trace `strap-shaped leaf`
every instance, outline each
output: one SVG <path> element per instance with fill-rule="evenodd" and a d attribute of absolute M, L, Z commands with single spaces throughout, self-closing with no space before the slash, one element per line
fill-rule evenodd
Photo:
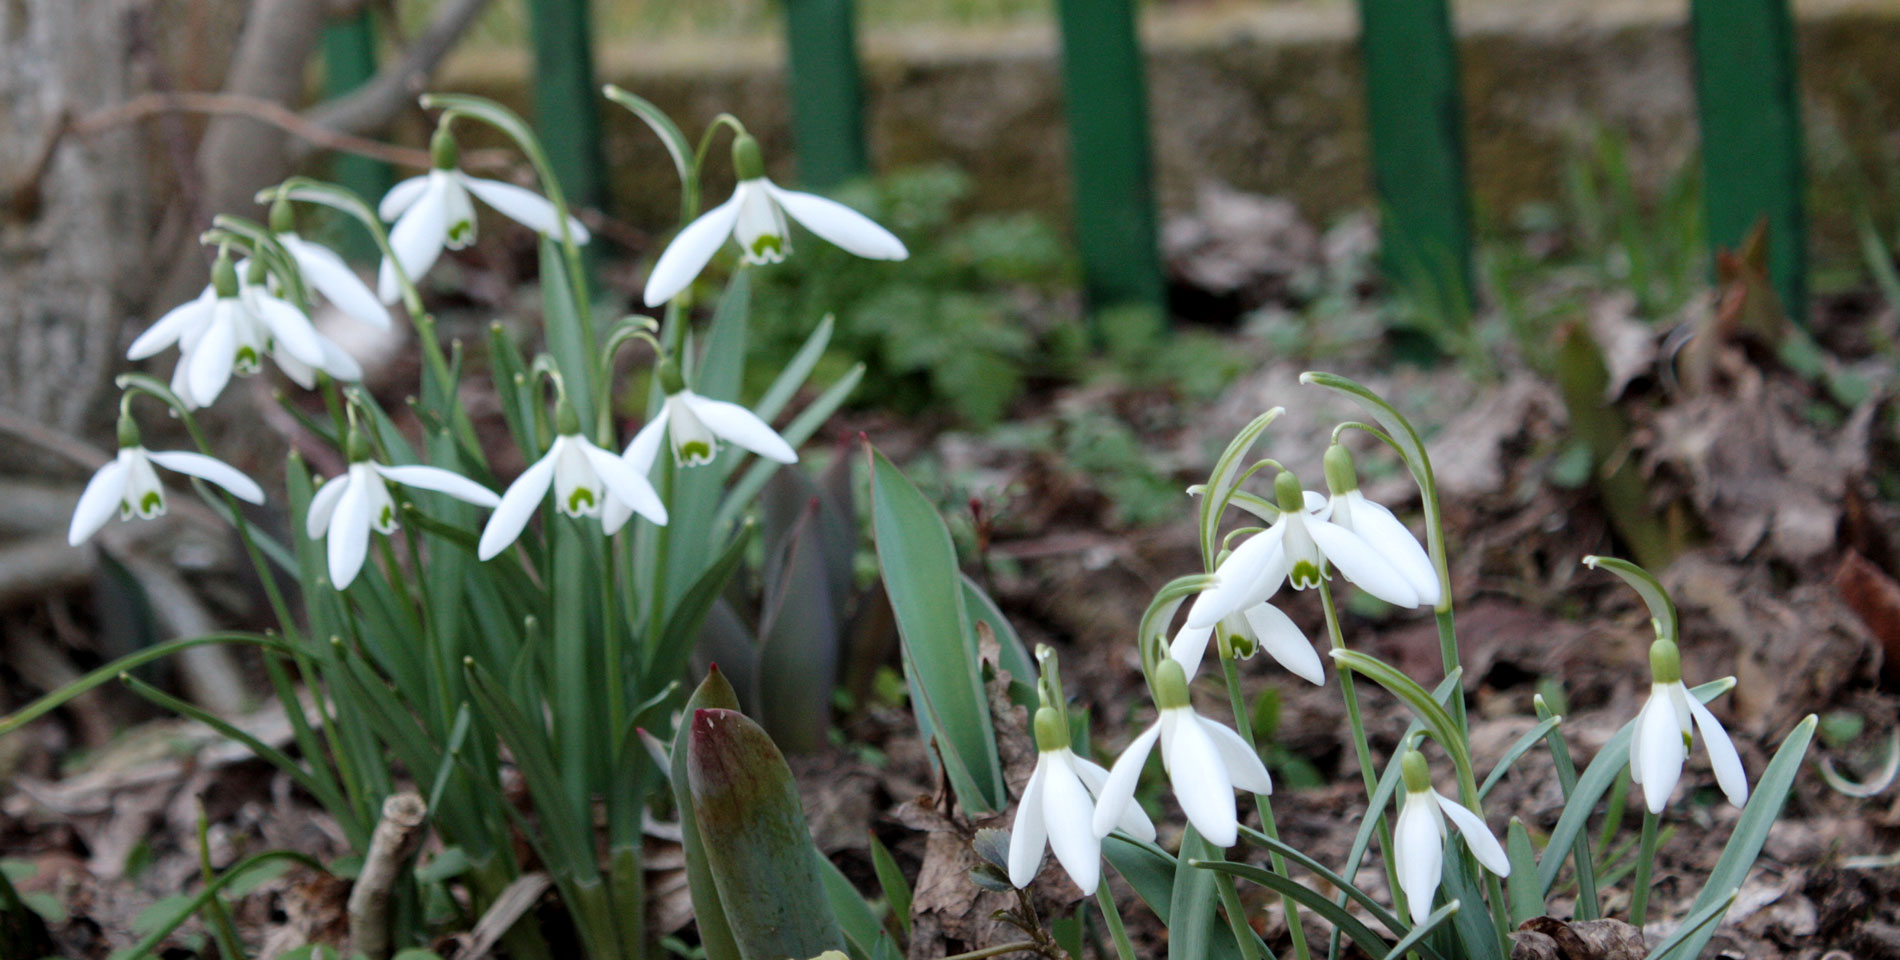
<path fill-rule="evenodd" d="M 1582 561 L 1587 567 L 1609 571 L 1620 578 L 1641 596 L 1649 610 L 1659 636 L 1672 639 L 1678 636 L 1678 613 L 1674 604 L 1658 579 L 1642 566 L 1617 558 L 1592 555 L 1584 557 Z"/>
<path fill-rule="evenodd" d="M 743 960 L 778 960 L 815 957 L 827 950 L 842 949 L 847 945 L 826 894 L 818 861 L 789 768 L 764 729 L 735 710 L 701 708 L 691 714 L 688 738 L 687 780 L 709 870 L 718 890 L 732 934 Z"/>
<path fill-rule="evenodd" d="M 975 636 L 964 607 L 954 547 L 936 507 L 884 456 L 865 444 L 871 464 L 874 536 L 884 583 L 894 611 L 908 673 L 919 696 L 913 708 L 934 733 L 960 800 L 975 812 L 1002 810 L 1007 800 L 986 696 L 979 675 Z"/>
<path fill-rule="evenodd" d="M 609 99 L 627 109 L 646 124 L 660 139 L 672 160 L 683 185 L 692 182 L 690 163 L 692 148 L 677 124 L 661 109 L 649 101 L 613 84 L 603 86 L 603 94 Z"/>
<path fill-rule="evenodd" d="M 1735 889 L 1690 913 L 1671 935 L 1663 939 L 1647 956 L 1647 960 L 1661 960 L 1693 938 L 1699 938 L 1706 942 L 1705 933 L 1711 933 L 1722 917 L 1738 896 L 1740 889 Z M 1693 957 L 1697 953 L 1684 954 Z"/>
<path fill-rule="evenodd" d="M 1102 850 L 1107 860 L 1166 927 L 1170 923 L 1177 859 L 1151 843 L 1141 843 L 1119 835 L 1112 835 L 1103 839 Z M 1208 960 L 1237 960 L 1240 956 L 1238 946 L 1230 937 L 1216 937 L 1209 944 Z M 1216 905 L 1210 899 L 1200 907 L 1212 917 Z"/>
<path fill-rule="evenodd" d="M 672 742 L 669 776 L 680 820 L 683 850 L 697 930 L 708 960 L 740 960 L 741 955 L 726 917 L 725 909 L 706 857 L 705 841 L 695 816 L 687 770 L 689 723 L 681 722 Z M 689 718 L 702 708 L 738 709 L 737 694 L 718 668 L 714 667 L 689 698 L 681 716 Z"/>
<path fill-rule="evenodd" d="M 1264 846 L 1281 854 L 1287 859 L 1311 871 L 1361 905 L 1395 937 L 1411 928 L 1369 894 L 1308 855 L 1289 845 L 1243 824 L 1240 828 L 1241 836 L 1253 843 Z M 1428 948 L 1422 948 L 1427 956 L 1437 956 Z"/>
<path fill-rule="evenodd" d="M 1508 880 L 1509 917 L 1513 925 L 1517 926 L 1532 918 L 1546 915 L 1546 902 L 1536 882 L 1535 863 L 1535 852 L 1528 832 L 1520 818 L 1513 816 L 1507 827 L 1506 852 L 1512 872 Z"/>
<path fill-rule="evenodd" d="M 1375 960 L 1381 960 L 1390 954 L 1390 945 L 1356 917 L 1326 897 L 1301 884 L 1262 867 L 1232 862 L 1191 860 L 1190 866 L 1234 876 L 1262 885 L 1314 912 L 1339 929 Z"/>
<path fill-rule="evenodd" d="M 1285 411 L 1282 407 L 1274 407 L 1256 417 L 1233 438 L 1216 462 L 1208 483 L 1203 487 L 1198 520 L 1200 544 L 1204 562 L 1211 566 L 1218 552 L 1219 527 L 1228 499 L 1234 491 L 1248 452 L 1268 426 Z"/>
<path fill-rule="evenodd" d="M 1546 738 L 1562 721 L 1562 716 L 1552 716 L 1541 721 L 1518 739 L 1513 744 L 1498 761 L 1479 789 L 1480 798 L 1486 797 L 1494 786 L 1500 781 L 1518 759 L 1541 739 Z"/>

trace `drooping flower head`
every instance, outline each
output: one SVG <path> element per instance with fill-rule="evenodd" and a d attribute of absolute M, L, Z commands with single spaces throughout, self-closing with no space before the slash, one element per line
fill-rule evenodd
<path fill-rule="evenodd" d="M 497 507 L 501 501 L 492 491 L 460 475 L 438 468 L 419 465 L 389 466 L 375 462 L 360 431 L 351 428 L 345 446 L 350 463 L 346 473 L 322 484 L 311 499 L 306 519 L 306 533 L 311 540 L 326 539 L 329 578 L 336 590 L 343 590 L 353 582 L 366 560 L 370 531 L 388 535 L 399 529 L 395 504 L 385 484 L 389 482 L 439 492 L 481 507 Z"/>
<path fill-rule="evenodd" d="M 182 451 L 150 452 L 143 447 L 137 425 L 128 414 L 121 413 L 118 426 L 119 449 L 116 457 L 97 471 L 81 494 L 69 527 L 69 544 L 76 546 L 93 536 L 117 512 L 121 520 L 154 518 L 164 515 L 167 509 L 164 489 L 154 470 L 153 464 L 216 484 L 238 498 L 254 504 L 263 504 L 266 495 L 256 482 L 222 461 L 194 452 Z"/>
<path fill-rule="evenodd" d="M 1234 792 L 1236 788 L 1263 795 L 1272 793 L 1272 779 L 1255 750 L 1230 728 L 1199 716 L 1190 703 L 1185 672 L 1178 662 L 1163 656 L 1152 670 L 1152 686 L 1159 713 L 1157 721 L 1131 742 L 1114 764 L 1098 796 L 1093 824 L 1096 835 L 1105 836 L 1114 828 L 1132 799 L 1145 758 L 1158 744 L 1174 793 L 1190 823 L 1209 842 L 1220 847 L 1232 846 L 1238 839 L 1238 817 Z"/>
<path fill-rule="evenodd" d="M 1717 782 L 1730 803 L 1741 808 L 1746 802 L 1749 788 L 1745 772 L 1736 749 L 1721 723 L 1682 682 L 1679 649 L 1673 640 L 1660 636 L 1650 647 L 1652 682 L 1650 695 L 1637 716 L 1630 741 L 1630 781 L 1641 786 L 1647 808 L 1653 814 L 1660 814 L 1671 796 L 1693 744 L 1695 731 L 1700 729 Z"/>
<path fill-rule="evenodd" d="M 1275 499 L 1281 515 L 1267 529 L 1244 540 L 1216 569 L 1216 584 L 1201 594 L 1189 611 L 1188 627 L 1209 628 L 1222 618 L 1266 600 L 1288 583 L 1297 591 L 1317 586 L 1329 574 L 1329 565 L 1369 594 L 1398 606 L 1415 607 L 1421 604 L 1420 592 L 1405 575 L 1359 532 L 1331 520 L 1332 500 L 1323 501 L 1316 510 L 1309 507 L 1309 497 L 1294 474 L 1283 470 L 1275 478 Z"/>
<path fill-rule="evenodd" d="M 1053 654 L 1045 645 L 1037 651 L 1044 670 L 1039 686 L 1040 706 L 1033 720 L 1039 758 L 1020 798 L 1012 828 L 1008 858 L 1009 881 L 1020 889 L 1029 886 L 1039 871 L 1045 844 L 1054 851 L 1057 861 L 1084 895 L 1093 895 L 1100 881 L 1100 837 L 1093 828 L 1096 799 L 1104 792 L 1110 772 L 1073 752 Z M 1155 838 L 1155 827 L 1137 803 L 1127 803 L 1110 827 L 1149 843 Z"/>
<path fill-rule="evenodd" d="M 743 132 L 734 139 L 732 153 L 737 185 L 731 198 L 685 226 L 661 254 L 650 275 L 642 298 L 648 307 L 659 307 L 688 287 L 728 238 L 738 244 L 744 262 L 755 264 L 780 262 L 792 251 L 786 215 L 821 238 L 859 257 L 881 260 L 904 260 L 909 254 L 901 241 L 881 226 L 846 205 L 813 194 L 783 189 L 767 178 L 757 140 Z"/>
<path fill-rule="evenodd" d="M 592 442 L 580 432 L 578 417 L 564 396 L 557 403 L 557 435 L 546 454 L 511 483 L 483 531 L 478 547 L 478 559 L 489 560 L 515 541 L 552 487 L 557 510 L 573 518 L 603 516 L 603 504 L 616 498 L 656 524 L 665 525 L 668 513 L 644 472 L 634 470 L 626 461 Z"/>
<path fill-rule="evenodd" d="M 1500 877 L 1509 877 L 1510 863 L 1501 845 L 1478 814 L 1434 790 L 1424 755 L 1407 745 L 1400 759 L 1405 793 L 1393 830 L 1394 866 L 1400 887 L 1407 898 L 1412 922 L 1421 923 L 1430 915 L 1442 874 L 1444 841 L 1448 838 L 1447 817 L 1457 829 L 1471 852 L 1484 867 Z"/>
<path fill-rule="evenodd" d="M 562 218 L 552 202 L 533 191 L 506 182 L 469 176 L 458 169 L 459 149 L 450 131 L 439 127 L 431 139 L 432 169 L 426 174 L 399 182 L 390 189 L 378 206 L 378 214 L 384 221 L 394 221 L 388 240 L 396 261 L 385 258 L 379 271 L 378 292 L 384 303 L 395 303 L 402 293 L 395 267 L 398 263 L 411 282 L 417 282 L 438 261 L 444 249 L 461 250 L 476 241 L 477 222 L 471 194 L 505 216 L 546 236 L 560 237 Z M 589 233 L 578 220 L 569 215 L 566 222 L 569 235 L 577 245 L 589 242 Z"/>
<path fill-rule="evenodd" d="M 272 202 L 269 212 L 269 225 L 274 237 L 295 262 L 305 282 L 329 300 L 336 308 L 352 318 L 378 329 L 388 329 L 391 324 L 389 310 L 340 255 L 327 246 L 303 238 L 297 233 L 294 213 L 288 200 L 280 196 Z"/>

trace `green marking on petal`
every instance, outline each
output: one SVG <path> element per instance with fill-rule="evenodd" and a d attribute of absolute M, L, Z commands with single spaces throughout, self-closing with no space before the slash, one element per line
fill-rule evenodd
<path fill-rule="evenodd" d="M 1290 580 L 1296 589 L 1305 589 L 1316 586 L 1320 583 L 1322 576 L 1319 567 L 1310 561 L 1302 560 L 1295 564 L 1290 574 Z"/>
<path fill-rule="evenodd" d="M 593 491 L 584 487 L 577 487 L 569 496 L 567 506 L 567 513 L 577 516 L 585 513 L 596 505 L 597 501 Z"/>
<path fill-rule="evenodd" d="M 385 505 L 381 509 L 378 519 L 378 528 L 391 529 L 395 527 L 393 506 Z"/>
<path fill-rule="evenodd" d="M 243 346 L 238 349 L 233 359 L 233 369 L 240 374 L 254 374 L 260 369 L 260 359 L 256 349 L 250 346 Z"/>
<path fill-rule="evenodd" d="M 760 234 L 752 243 L 750 253 L 757 258 L 765 258 L 769 252 L 774 257 L 783 257 L 783 238 L 776 235 L 766 234 Z"/>
<path fill-rule="evenodd" d="M 705 442 L 696 440 L 687 442 L 680 447 L 680 459 L 685 465 L 692 466 L 702 465 L 711 461 L 713 453 L 713 446 Z"/>
<path fill-rule="evenodd" d="M 460 244 L 468 242 L 473 232 L 473 224 L 471 220 L 458 220 L 450 226 L 448 233 L 449 240 L 453 243 Z"/>
<path fill-rule="evenodd" d="M 164 509 L 164 503 L 162 494 L 156 490 L 146 492 L 140 499 L 138 506 L 138 512 L 142 517 L 149 518 L 162 514 Z"/>
<path fill-rule="evenodd" d="M 1233 658 L 1241 660 L 1249 659 L 1259 650 L 1254 638 L 1241 631 L 1225 631 L 1228 650 L 1233 654 Z"/>

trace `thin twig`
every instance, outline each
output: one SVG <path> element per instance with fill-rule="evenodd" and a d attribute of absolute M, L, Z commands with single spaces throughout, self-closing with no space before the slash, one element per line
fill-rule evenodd
<path fill-rule="evenodd" d="M 241 116 L 269 124 L 321 148 L 360 155 L 400 166 L 422 169 L 429 167 L 429 153 L 425 150 L 397 146 L 333 130 L 310 120 L 282 104 L 256 97 L 234 94 L 199 92 L 154 92 L 140 95 L 120 104 L 87 114 L 65 126 L 64 131 L 80 136 L 90 136 L 111 128 L 167 113 L 180 112 Z"/>

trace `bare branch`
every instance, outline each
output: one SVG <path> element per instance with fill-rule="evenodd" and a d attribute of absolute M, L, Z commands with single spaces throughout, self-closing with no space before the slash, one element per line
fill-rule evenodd
<path fill-rule="evenodd" d="M 343 133 L 360 134 L 372 132 L 386 124 L 414 102 L 428 76 L 487 5 L 487 0 L 444 0 L 432 23 L 403 53 L 402 57 L 352 93 L 317 106 L 306 113 L 307 119 L 318 126 Z M 292 145 L 292 159 L 299 159 L 309 152 L 308 148 Z"/>

